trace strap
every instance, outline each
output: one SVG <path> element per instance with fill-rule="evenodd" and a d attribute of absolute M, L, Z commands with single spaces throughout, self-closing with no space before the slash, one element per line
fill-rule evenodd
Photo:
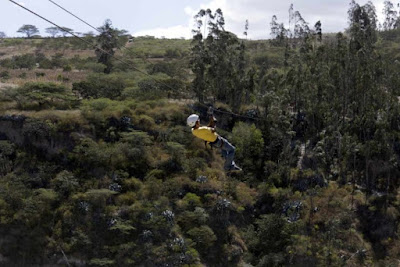
<path fill-rule="evenodd" d="M 204 140 L 205 148 L 205 149 L 209 149 L 208 148 L 207 144 L 210 144 L 211 151 L 212 149 L 213 151 L 213 147 L 210 143 L 211 142 L 205 141 Z"/>
<path fill-rule="evenodd" d="M 217 148 L 222 148 L 224 144 L 224 140 L 220 137 L 218 135 L 218 137 L 221 142 L 221 145 Z"/>
<path fill-rule="evenodd" d="M 217 148 L 222 148 L 222 147 L 224 143 L 223 139 L 219 136 L 218 136 L 216 140 L 216 141 L 215 141 L 212 143 L 210 143 L 211 147 L 215 146 Z M 218 142 L 217 141 L 220 141 L 221 143 L 221 145 L 217 147 L 218 146 L 216 146 L 213 144 Z"/>

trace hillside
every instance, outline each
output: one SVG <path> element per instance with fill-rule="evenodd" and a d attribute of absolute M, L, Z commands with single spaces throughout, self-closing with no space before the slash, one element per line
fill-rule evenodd
<path fill-rule="evenodd" d="M 353 22 L 348 33 L 318 37 L 315 32 L 280 40 L 241 40 L 219 28 L 204 39 L 198 34 L 191 40 L 139 37 L 130 42 L 124 36 L 117 38 L 119 47 L 110 61 L 113 69 L 105 75 L 106 65 L 98 62 L 101 54 L 75 38 L 1 39 L 0 47 L 0 265 L 11 266 L 365 266 L 397 266 L 400 258 L 400 196 L 399 187 L 400 139 L 399 72 L 400 30 L 377 32 L 375 27 Z M 192 134 L 185 121 L 191 113 L 199 114 L 203 125 L 208 122 L 207 107 L 214 105 L 218 132 L 236 147 L 235 162 L 243 168 L 242 172 L 230 173 L 224 172 L 224 161 L 218 148 L 211 148 Z M 96 42 L 96 37 L 84 37 Z"/>

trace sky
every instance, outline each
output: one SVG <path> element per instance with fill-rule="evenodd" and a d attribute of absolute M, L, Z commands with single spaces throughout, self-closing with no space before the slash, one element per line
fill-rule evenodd
<path fill-rule="evenodd" d="M 52 0 L 90 24 L 97 27 L 103 24 L 106 19 L 110 19 L 114 27 L 127 30 L 131 34 L 135 36 L 151 35 L 156 37 L 175 38 L 192 38 L 191 30 L 195 27 L 193 16 L 201 9 L 209 8 L 214 11 L 219 7 L 223 11 L 225 22 L 225 29 L 234 33 L 242 39 L 246 18 L 249 22 L 248 39 L 266 39 L 270 37 L 270 28 L 269 24 L 273 15 L 277 15 L 278 21 L 288 25 L 288 11 L 290 4 L 294 3 L 294 9 L 299 11 L 305 20 L 312 26 L 320 19 L 323 32 L 336 32 L 343 31 L 347 26 L 347 11 L 351 0 L 220 0 L 96 0 Z M 24 36 L 16 32 L 24 24 L 31 24 L 38 27 L 41 35 L 46 36 L 45 28 L 52 26 L 17 6 L 8 0 L 1 0 L 0 5 L 0 31 L 5 32 L 7 36 Z M 48 0 L 14 0 L 17 2 L 61 26 L 70 28 L 77 32 L 85 33 L 94 30 L 89 27 L 56 6 Z M 376 8 L 376 12 L 380 21 L 382 21 L 383 0 L 371 0 Z M 360 5 L 365 4 L 367 0 L 357 0 Z"/>

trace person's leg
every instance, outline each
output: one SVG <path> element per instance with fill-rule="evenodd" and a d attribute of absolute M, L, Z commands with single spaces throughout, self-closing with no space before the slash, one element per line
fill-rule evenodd
<path fill-rule="evenodd" d="M 234 161 L 235 151 L 235 147 L 231 144 L 224 138 L 221 137 L 223 144 L 221 150 L 222 155 L 225 159 L 224 169 L 227 170 L 231 170 L 235 165 Z"/>

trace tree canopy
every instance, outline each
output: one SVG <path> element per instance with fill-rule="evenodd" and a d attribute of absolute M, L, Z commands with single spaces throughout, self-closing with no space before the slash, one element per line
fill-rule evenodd
<path fill-rule="evenodd" d="M 24 25 L 19 28 L 17 32 L 20 33 L 24 34 L 28 37 L 26 38 L 30 38 L 34 35 L 38 33 L 39 33 L 39 30 L 36 26 L 32 25 L 31 25 L 27 24 L 29 25 Z"/>
<path fill-rule="evenodd" d="M 113 67 L 112 58 L 115 52 L 114 48 L 117 48 L 118 42 L 118 30 L 114 29 L 110 20 L 106 20 L 103 26 L 99 27 L 99 31 L 101 32 L 97 37 L 97 42 L 99 46 L 95 51 L 99 62 L 105 65 L 104 73 L 110 73 Z"/>

